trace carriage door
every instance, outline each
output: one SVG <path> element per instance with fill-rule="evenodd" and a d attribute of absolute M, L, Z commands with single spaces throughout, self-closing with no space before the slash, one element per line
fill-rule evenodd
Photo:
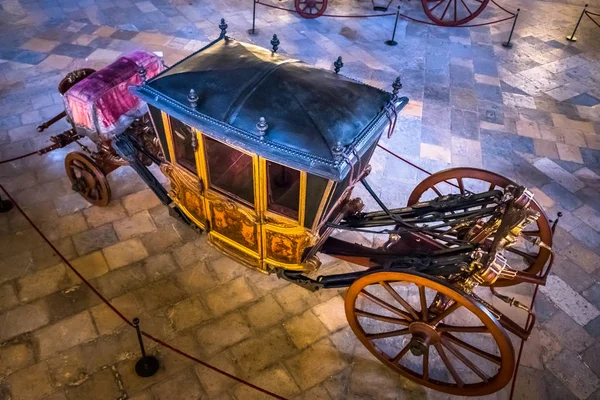
<path fill-rule="evenodd" d="M 288 269 L 301 269 L 302 255 L 304 250 L 310 243 L 312 238 L 310 231 L 304 228 L 306 188 L 306 173 L 265 159 L 260 158 L 262 200 L 261 209 L 263 216 L 263 224 L 262 228 L 263 242 L 262 254 L 265 264 L 282 267 Z"/>
<path fill-rule="evenodd" d="M 258 177 L 258 157 L 243 150 L 232 147 L 209 137 L 202 135 L 199 151 L 203 154 L 205 161 L 203 175 L 206 189 L 204 195 L 210 229 L 209 238 L 212 243 L 230 256 L 247 265 L 257 268 L 261 268 L 261 237 L 259 217 L 257 211 L 259 202 Z"/>

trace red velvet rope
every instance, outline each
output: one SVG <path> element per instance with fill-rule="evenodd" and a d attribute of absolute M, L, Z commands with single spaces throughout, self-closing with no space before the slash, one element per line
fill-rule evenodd
<path fill-rule="evenodd" d="M 515 18 L 516 14 L 509 11 L 492 0 L 492 2 L 504 11 L 512 16 L 505 18 L 484 23 L 454 26 L 446 26 L 451 28 L 472 27 L 477 27 L 495 24 Z M 323 14 L 319 17 L 346 18 L 368 18 L 389 16 L 396 15 L 396 13 L 387 13 L 383 14 L 355 15 L 345 15 Z M 411 21 L 428 25 L 439 26 L 434 22 L 417 19 L 402 13 L 398 13 L 398 15 Z M 255 3 L 271 8 L 293 13 L 298 13 L 296 10 L 264 3 L 258 0 Z"/>
<path fill-rule="evenodd" d="M 126 317 L 88 281 L 78 271 L 51 242 L 41 231 L 33 221 L 29 217 L 0 182 L 0 189 L 5 193 L 7 197 L 35 230 L 50 247 L 53 251 L 62 261 L 66 265 L 99 297 L 102 302 L 106 304 L 109 308 L 127 324 L 132 327 L 135 325 Z M 153 336 L 146 332 L 142 332 L 143 335 L 160 345 L 167 348 L 220 374 L 228 377 L 265 394 L 279 400 L 287 400 L 285 398 L 228 373 L 189 354 Z M 31 153 L 20 157 L 23 158 L 35 153 Z"/>
<path fill-rule="evenodd" d="M 585 11 L 585 13 L 591 21 L 599 27 L 600 27 L 600 24 L 590 16 L 590 14 L 595 16 L 599 16 L 600 18 L 600 14 L 593 13 L 588 11 Z"/>
<path fill-rule="evenodd" d="M 387 16 L 396 15 L 396 13 L 387 13 L 383 14 L 360 15 L 342 15 L 324 14 L 320 15 L 324 17 L 341 18 L 363 18 L 380 17 Z M 280 10 L 288 12 L 297 13 L 297 11 L 295 10 L 277 6 L 270 4 L 263 3 L 259 1 L 255 1 L 255 3 L 271 8 Z"/>

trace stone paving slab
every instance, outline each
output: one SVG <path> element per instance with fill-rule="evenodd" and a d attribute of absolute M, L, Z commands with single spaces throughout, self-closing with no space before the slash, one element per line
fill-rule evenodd
<path fill-rule="evenodd" d="M 49 137 L 69 127 L 62 121 L 40 135 L 34 127 L 64 110 L 56 86 L 65 73 L 77 68 L 101 68 L 126 51 L 142 49 L 161 53 L 169 66 L 217 37 L 220 17 L 226 17 L 231 36 L 267 47 L 273 32 L 281 39 L 281 53 L 327 69 L 342 54 L 345 66 L 341 73 L 387 90 L 398 74 L 404 79 L 402 93 L 412 99 L 399 118 L 396 133 L 382 144 L 421 166 L 434 171 L 458 165 L 489 169 L 529 186 L 552 220 L 562 211 L 554 242 L 557 254 L 554 272 L 538 297 L 536 309 L 539 322 L 526 347 L 516 384 L 515 399 L 595 399 L 600 397 L 598 361 L 600 337 L 600 55 L 599 30 L 587 18 L 581 23 L 576 44 L 565 41 L 580 13 L 585 0 L 501 1 L 505 8 L 522 8 L 510 51 L 501 46 L 510 31 L 510 23 L 459 29 L 428 26 L 400 19 L 396 33 L 397 47 L 384 46 L 393 25 L 393 18 L 307 20 L 261 6 L 257 8 L 258 35 L 250 36 L 251 4 L 239 0 L 207 2 L 104 0 L 0 0 L 0 161 L 46 146 Z M 399 377 L 373 358 L 358 342 L 347 325 L 343 308 L 343 290 L 312 293 L 275 278 L 253 272 L 222 256 L 188 228 L 175 221 L 130 168 L 120 168 L 109 176 L 114 199 L 107 208 L 92 207 L 71 190 L 63 170 L 63 159 L 76 145 L 46 155 L 0 165 L 0 180 L 59 249 L 127 318 L 140 317 L 144 328 L 164 340 L 223 369 L 290 398 L 319 399 L 449 398 Z M 143 381 L 132 371 L 138 352 L 135 335 L 66 268 L 18 213 L 0 214 L 0 399 L 255 399 L 261 395 L 163 348 L 147 343 L 148 351 L 159 358 L 162 367 L 156 376 Z M 404 205 L 412 189 L 424 176 L 377 149 L 372 160 L 371 184 L 383 199 L 393 205 Z M 373 13 L 369 3 L 330 1 L 331 13 Z M 323 257 L 322 273 L 351 272 L 355 266 Z M 420 2 L 402 3 L 403 11 L 422 18 Z M 491 5 L 481 14 L 484 21 L 504 15 Z M 504 291 L 527 300 L 532 291 L 516 288 Z M 507 399 L 507 389 L 486 398 Z M 380 243 L 370 236 L 351 240 Z M 371 209 L 377 205 L 359 193 Z M 291 0 L 277 3 L 291 7 Z"/>

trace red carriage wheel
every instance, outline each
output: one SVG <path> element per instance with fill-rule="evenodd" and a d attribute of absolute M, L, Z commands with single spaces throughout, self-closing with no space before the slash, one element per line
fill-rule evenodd
<path fill-rule="evenodd" d="M 325 11 L 327 7 L 328 0 L 295 0 L 295 8 L 299 15 L 303 17 L 303 18 L 312 19 L 316 18 L 322 15 Z"/>
<path fill-rule="evenodd" d="M 435 24 L 443 26 L 456 26 L 464 24 L 476 18 L 486 7 L 490 0 L 421 0 L 425 13 Z"/>

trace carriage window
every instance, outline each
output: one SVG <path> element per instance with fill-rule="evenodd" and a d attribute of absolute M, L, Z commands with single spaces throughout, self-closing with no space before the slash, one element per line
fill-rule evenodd
<path fill-rule="evenodd" d="M 253 162 L 252 157 L 217 141 L 204 136 L 205 143 L 208 172 L 210 186 L 218 190 L 224 191 L 232 195 L 253 205 L 254 201 L 253 172 Z"/>
<path fill-rule="evenodd" d="M 163 152 L 165 159 L 170 162 L 171 160 L 170 154 L 168 150 L 162 116 L 162 111 L 150 105 L 148 105 L 149 110 L 156 130 L 156 135 L 160 142 Z"/>
<path fill-rule="evenodd" d="M 197 170 L 194 147 L 192 140 L 195 134 L 194 130 L 189 126 L 174 118 L 170 117 L 170 122 L 171 126 L 175 158 L 177 163 L 189 170 L 197 174 Z"/>
<path fill-rule="evenodd" d="M 300 184 L 300 171 L 289 168 L 273 162 L 267 161 L 267 175 L 268 179 L 267 196 L 267 209 L 294 219 L 298 219 Z"/>

